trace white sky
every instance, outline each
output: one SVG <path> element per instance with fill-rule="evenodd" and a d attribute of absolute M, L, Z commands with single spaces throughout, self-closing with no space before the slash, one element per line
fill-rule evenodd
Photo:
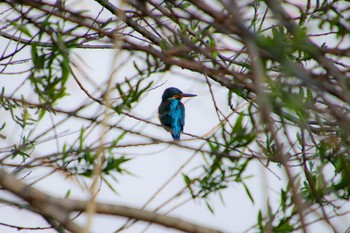
<path fill-rule="evenodd" d="M 215 216 L 209 212 L 204 202 L 192 201 L 178 208 L 169 215 L 220 229 L 226 232 L 241 232 L 257 222 L 257 210 L 266 208 L 266 197 L 274 207 L 280 202 L 276 195 L 284 184 L 284 174 L 276 165 L 271 165 L 271 169 L 283 180 L 280 180 L 264 168 L 257 162 L 252 162 L 245 174 L 254 176 L 245 183 L 251 190 L 255 202 L 254 206 L 249 200 L 242 185 L 235 183 L 229 188 L 223 192 L 224 205 L 218 196 L 211 196 L 211 203 L 215 211 Z M 103 202 L 141 207 L 174 173 L 193 153 L 174 146 L 159 145 L 150 147 L 136 147 L 125 151 L 135 153 L 135 159 L 125 164 L 126 168 L 134 174 L 134 176 L 118 176 L 119 183 L 113 183 L 119 195 L 113 193 L 103 184 L 97 198 Z M 168 87 L 175 86 L 185 92 L 198 94 L 198 96 L 186 102 L 186 121 L 185 132 L 201 136 L 210 131 L 218 122 L 207 86 L 192 79 L 204 80 L 200 74 L 188 72 L 175 68 L 172 73 L 151 77 L 155 80 L 161 79 L 160 83 L 167 81 L 165 85 L 147 94 L 132 112 L 153 122 L 158 123 L 157 110 L 163 90 Z M 114 51 L 106 50 L 75 50 L 74 53 L 80 56 L 86 63 L 84 69 L 95 82 L 100 83 L 109 78 L 113 67 L 119 62 L 114 60 Z M 34 186 L 57 197 L 63 197 L 70 188 L 71 196 L 78 198 L 87 198 L 86 192 L 80 189 L 76 182 L 66 178 L 61 174 L 55 174 L 39 182 Z M 0 205 L 0 221 L 10 224 L 35 227 L 46 225 L 44 221 L 39 217 L 24 211 Z M 180 173 L 147 208 L 151 211 L 185 186 Z M 100 216 L 95 218 L 93 229 L 97 232 L 113 232 L 126 220 L 122 218 L 107 216 Z M 71 96 L 60 102 L 61 106 L 74 106 L 86 98 L 72 78 L 69 82 L 69 92 Z M 230 111 L 226 105 L 226 91 L 213 82 L 214 91 L 220 107 L 226 113 Z M 170 134 L 164 130 L 157 127 L 149 125 L 143 130 L 157 138 L 171 140 Z M 5 85 L 8 90 L 12 87 L 16 87 L 21 81 L 20 77 L 0 75 L 0 87 Z M 11 145 L 19 142 L 18 137 L 22 132 L 9 126 L 8 132 L 12 132 L 2 144 Z M 37 156 L 56 150 L 55 143 L 45 143 L 32 156 Z M 131 72 L 134 73 L 132 66 L 124 66 L 114 77 L 115 81 L 121 80 Z M 79 130 L 84 123 L 72 121 L 57 130 L 60 132 L 67 130 Z M 190 174 L 194 168 L 202 164 L 200 154 L 185 167 L 184 171 Z M 33 180 L 47 173 L 48 169 L 33 170 L 27 181 Z M 350 222 L 350 218 L 345 217 L 336 224 L 340 231 L 344 232 Z M 309 232 L 327 233 L 331 231 L 322 224 L 316 224 Z M 153 225 L 147 232 L 157 233 L 177 231 Z M 137 224 L 125 232 L 142 232 L 145 226 L 142 222 Z M 164 212 L 187 198 L 181 198 L 174 201 L 159 212 Z M 132 119 L 125 119 L 125 126 L 132 127 L 138 122 Z M 0 226 L 0 232 L 19 232 L 15 229 Z M 36 132 L 38 134 L 47 128 L 47 125 L 40 125 Z M 180 144 L 196 145 L 200 143 L 196 141 L 180 142 Z M 96 131 L 90 136 L 92 141 L 100 136 Z M 50 230 L 20 231 L 23 232 L 55 232 Z M 121 117 L 116 115 L 108 121 L 115 122 Z M 88 84 L 84 84 L 87 89 L 93 91 L 92 86 Z M 31 94 L 28 90 L 25 98 L 30 98 Z M 127 140 L 138 142 L 142 139 L 129 139 Z M 84 218 L 79 218 L 79 222 L 84 223 Z M 1 191 L 0 198 L 6 197 Z M 189 138 L 183 134 L 182 139 Z M 51 121 L 47 115 L 47 122 Z M 116 132 L 112 131 L 111 136 Z"/>

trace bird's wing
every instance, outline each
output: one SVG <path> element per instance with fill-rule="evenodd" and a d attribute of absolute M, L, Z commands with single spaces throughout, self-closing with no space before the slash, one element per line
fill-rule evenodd
<path fill-rule="evenodd" d="M 163 126 L 171 127 L 172 121 L 172 119 L 169 113 L 170 113 L 170 103 L 169 105 L 168 101 L 163 101 L 159 107 L 158 110 L 159 115 L 159 119 Z"/>

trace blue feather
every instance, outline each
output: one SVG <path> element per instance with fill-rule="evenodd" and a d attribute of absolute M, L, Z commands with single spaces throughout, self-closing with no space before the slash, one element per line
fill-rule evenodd
<path fill-rule="evenodd" d="M 196 95 L 182 93 L 179 89 L 171 87 L 165 90 L 162 97 L 162 101 L 158 109 L 160 122 L 171 134 L 174 140 L 180 140 L 180 136 L 184 126 L 185 122 L 185 110 L 184 106 L 180 101 L 182 97 L 192 97 Z"/>
<path fill-rule="evenodd" d="M 172 121 L 171 134 L 174 140 L 178 140 L 180 139 L 180 135 L 183 130 L 185 113 L 185 110 L 182 103 L 178 100 L 176 98 L 175 100 L 171 100 L 170 107 L 170 112 L 169 114 L 172 119 Z"/>

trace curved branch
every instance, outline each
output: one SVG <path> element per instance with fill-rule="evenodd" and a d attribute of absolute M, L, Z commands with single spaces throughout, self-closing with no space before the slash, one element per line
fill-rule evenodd
<path fill-rule="evenodd" d="M 88 201 L 64 199 L 53 197 L 42 192 L 26 184 L 22 181 L 16 178 L 2 169 L 0 169 L 0 183 L 1 187 L 26 201 L 31 204 L 37 213 L 45 217 L 55 220 L 71 232 L 84 232 L 84 229 L 70 220 L 69 215 L 70 213 L 78 211 L 86 211 Z M 130 207 L 128 206 L 117 205 L 102 203 L 96 203 L 96 213 L 117 216 L 127 217 L 157 224 L 186 232 L 197 233 L 220 233 L 221 231 L 202 226 L 177 218 L 155 213 L 148 211 Z"/>
<path fill-rule="evenodd" d="M 6 172 L 2 169 L 0 169 L 0 184 L 2 188 L 8 191 L 28 202 L 32 206 L 34 211 L 39 214 L 45 218 L 51 219 L 57 222 L 68 230 L 72 232 L 80 233 L 84 233 L 84 229 L 78 225 L 72 222 L 69 218 L 69 212 L 66 208 L 65 210 L 60 203 L 60 199 L 52 197 L 28 185 L 16 178 L 12 175 Z"/>

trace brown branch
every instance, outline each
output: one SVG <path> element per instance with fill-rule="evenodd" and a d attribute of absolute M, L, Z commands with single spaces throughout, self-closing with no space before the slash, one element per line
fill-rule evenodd
<path fill-rule="evenodd" d="M 267 126 L 267 127 L 270 132 L 273 139 L 276 143 L 276 150 L 278 159 L 284 168 L 292 191 L 292 197 L 295 204 L 296 210 L 299 216 L 300 221 L 303 232 L 307 232 L 305 225 L 305 219 L 304 214 L 306 206 L 303 202 L 296 183 L 288 165 L 286 157 L 283 153 L 282 146 L 277 136 L 277 132 L 273 124 L 271 114 L 273 109 L 271 105 L 268 100 L 264 86 L 265 80 L 265 76 L 264 69 L 259 49 L 252 38 L 249 36 L 248 29 L 245 28 L 243 24 L 239 25 L 242 30 L 242 35 L 245 40 L 245 43 L 249 53 L 252 61 L 252 65 L 253 73 L 255 81 L 257 93 L 257 101 L 259 105 L 259 109 L 262 120 Z M 231 9 L 236 18 L 236 21 L 239 21 L 239 16 L 238 7 L 235 3 Z M 266 232 L 272 232 L 272 228 L 267 224 Z"/>
<path fill-rule="evenodd" d="M 84 229 L 72 222 L 69 218 L 69 212 L 66 208 L 65 210 L 60 203 L 60 199 L 54 198 L 36 189 L 31 187 L 18 179 L 17 179 L 12 175 L 6 172 L 2 169 L 0 169 L 0 184 L 3 189 L 7 190 L 26 201 L 33 207 L 33 211 L 41 215 L 45 218 L 53 219 L 68 230 L 72 232 L 84 233 Z"/>
<path fill-rule="evenodd" d="M 161 39 L 150 32 L 129 17 L 127 17 L 126 12 L 120 9 L 108 1 L 102 0 L 95 0 L 96 2 L 100 4 L 112 13 L 112 14 L 117 16 L 121 21 L 125 23 L 143 36 L 153 42 L 154 44 L 159 45 L 163 42 L 162 41 Z"/>
<path fill-rule="evenodd" d="M 69 218 L 69 214 L 77 211 L 82 212 L 86 211 L 88 201 L 55 198 L 44 193 L 26 184 L 22 181 L 16 178 L 2 169 L 0 169 L 0 184 L 3 189 L 7 190 L 31 204 L 33 207 L 35 212 L 45 217 L 55 220 L 68 230 L 72 232 L 84 233 L 84 229 L 70 220 Z M 197 233 L 220 233 L 221 231 L 202 226 L 177 218 L 151 212 L 126 206 L 101 203 L 96 202 L 96 213 L 117 216 L 127 217 L 161 225 L 163 226 L 172 228 L 186 232 Z"/>
<path fill-rule="evenodd" d="M 337 80 L 339 85 L 344 91 L 347 90 L 346 83 L 347 78 L 334 64 L 334 62 L 322 54 L 322 50 L 307 37 L 305 37 L 302 43 L 308 48 L 306 51 L 322 66 L 326 69 L 329 75 L 335 77 Z M 281 6 L 280 1 L 272 0 L 264 0 L 273 13 L 276 19 L 284 26 L 285 26 L 288 31 L 295 36 L 300 33 L 300 29 L 297 25 Z M 350 103 L 350 97 L 347 95 L 342 95 L 347 102 Z"/>
<path fill-rule="evenodd" d="M 62 14 L 54 11 L 49 10 L 43 6 L 47 5 L 53 7 L 52 5 L 45 3 L 45 5 L 42 4 L 44 3 L 38 3 L 37 1 L 27 0 L 21 0 L 20 2 L 34 8 L 39 10 L 45 13 L 45 14 L 49 14 L 57 17 L 85 27 L 97 32 L 110 38 L 113 38 L 114 36 L 113 32 L 102 30 L 98 27 L 91 24 L 89 23 L 92 22 L 96 22 L 95 20 L 90 18 L 86 16 L 82 16 L 77 13 L 70 11 L 67 9 L 61 9 L 65 11 L 63 12 L 69 13 L 69 15 Z M 14 8 L 15 8 L 11 1 L 7 1 L 8 5 L 9 4 Z M 86 22 L 87 18 L 90 22 Z M 57 7 L 57 5 L 54 6 Z"/>

